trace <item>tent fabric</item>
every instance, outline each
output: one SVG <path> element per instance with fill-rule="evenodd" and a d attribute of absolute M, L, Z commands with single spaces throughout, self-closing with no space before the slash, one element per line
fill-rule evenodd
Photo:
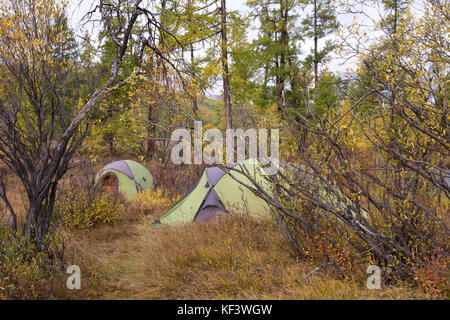
<path fill-rule="evenodd" d="M 268 192 L 270 192 L 270 186 L 260 173 L 260 164 L 251 160 L 247 160 L 241 164 L 237 164 L 230 166 L 231 170 L 215 167 L 207 168 L 193 190 L 187 194 L 159 219 L 159 222 L 163 224 L 183 224 L 192 221 L 205 221 L 213 219 L 223 213 L 228 212 L 247 214 L 259 217 L 266 217 L 270 216 L 270 209 L 264 200 L 255 195 L 250 189 L 242 185 L 241 182 L 252 187 L 252 182 L 241 173 L 235 170 L 241 170 L 247 173 L 262 186 Z"/>
<path fill-rule="evenodd" d="M 214 190 L 214 189 L 211 188 L 208 193 L 201 207 L 202 208 L 209 206 L 215 206 L 224 208 L 224 207 L 220 199 Z"/>
<path fill-rule="evenodd" d="M 226 214 L 226 210 L 218 207 L 212 206 L 207 206 L 199 211 L 195 219 L 195 221 L 201 221 L 205 222 L 210 221 L 215 219 L 221 215 Z"/>
<path fill-rule="evenodd" d="M 95 185 L 98 185 L 102 181 L 103 177 L 112 174 L 118 179 L 118 189 L 117 191 L 125 195 L 128 200 L 133 200 L 136 194 L 145 190 L 153 190 L 154 186 L 154 180 L 152 175 L 149 170 L 142 165 L 132 160 L 121 160 L 119 161 L 115 161 L 102 168 L 97 174 L 95 180 Z"/>
<path fill-rule="evenodd" d="M 159 219 L 162 224 L 181 224 L 193 221 L 209 190 L 210 190 L 210 186 L 206 186 L 207 182 L 207 178 L 205 173 L 204 173 L 196 186 L 193 190 L 174 205 L 164 216 Z"/>
<path fill-rule="evenodd" d="M 125 160 L 132 173 L 133 177 L 134 178 L 132 180 L 136 183 L 138 188 L 142 189 L 138 191 L 148 190 L 152 190 L 154 186 L 155 182 L 155 181 L 152 175 L 147 168 L 137 162 L 129 160 Z"/>
<path fill-rule="evenodd" d="M 247 214 L 251 216 L 270 216 L 270 208 L 265 201 L 260 198 L 245 186 L 253 187 L 253 182 L 242 173 L 245 173 L 258 183 L 266 192 L 270 193 L 270 186 L 268 182 L 260 173 L 261 168 L 259 162 L 248 160 L 243 163 L 234 166 L 232 170 L 221 179 L 216 185 L 214 189 L 222 201 L 227 211 L 242 214 Z"/>
<path fill-rule="evenodd" d="M 126 161 L 121 160 L 119 161 L 115 161 L 107 165 L 100 170 L 100 171 L 115 170 L 120 172 L 126 175 L 131 179 L 133 179 L 133 175 L 130 168 L 127 163 Z"/>
<path fill-rule="evenodd" d="M 212 187 L 216 185 L 219 180 L 223 177 L 225 173 L 224 169 L 217 167 L 210 167 L 205 169 L 207 177 L 209 183 Z"/>
<path fill-rule="evenodd" d="M 194 219 L 198 221 L 208 221 L 213 219 L 217 217 L 218 215 L 227 212 L 216 192 L 211 188 L 206 196 L 204 201 L 197 213 Z"/>

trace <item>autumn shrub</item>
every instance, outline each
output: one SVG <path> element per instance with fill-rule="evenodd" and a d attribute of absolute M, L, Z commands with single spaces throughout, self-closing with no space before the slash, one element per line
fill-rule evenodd
<path fill-rule="evenodd" d="M 361 268 L 373 263 L 381 268 L 384 284 L 399 281 L 414 283 L 414 277 L 421 279 L 421 286 L 428 290 L 442 290 L 443 286 L 441 267 L 449 252 L 449 192 L 448 121 L 446 117 L 448 90 L 448 74 L 439 72 L 448 63 L 441 55 L 435 53 L 449 46 L 440 39 L 442 21 L 447 20 L 441 3 L 431 1 L 424 4 L 427 9 L 420 19 L 405 11 L 405 18 L 397 25 L 395 34 L 389 34 L 383 27 L 378 42 L 357 52 L 359 63 L 355 70 L 357 77 L 349 81 L 344 95 L 321 110 L 317 96 L 312 100 L 310 118 L 298 116 L 298 105 L 286 103 L 283 110 L 297 144 L 299 162 L 307 167 L 308 175 L 298 174 L 285 184 L 277 183 L 275 196 L 268 200 L 287 221 L 285 230 L 301 255 L 305 253 L 305 238 L 314 241 L 312 250 L 322 252 L 329 260 L 346 261 L 343 251 L 333 258 L 333 250 L 341 251 L 348 246 L 352 248 L 351 255 L 362 259 Z M 297 229 L 302 229 L 304 234 L 296 235 Z M 433 258 L 441 255 L 442 259 Z"/>
<path fill-rule="evenodd" d="M 92 197 L 83 191 L 76 193 L 71 189 L 65 191 L 64 195 L 57 204 L 56 211 L 61 219 L 64 226 L 71 229 L 80 229 L 92 227 L 104 224 L 112 224 L 118 220 L 120 216 L 120 212 L 123 211 L 123 205 L 119 197 L 115 197 L 108 193 L 95 193 Z"/>
<path fill-rule="evenodd" d="M 414 280 L 417 281 L 421 288 L 427 293 L 433 296 L 445 294 L 449 299 L 450 291 L 449 279 L 450 273 L 448 267 L 448 256 L 443 255 L 439 253 L 426 258 L 426 264 L 415 268 L 415 275 Z"/>
<path fill-rule="evenodd" d="M 15 236 L 8 228 L 0 226 L 0 300 L 5 299 L 47 299 L 52 298 L 60 292 L 65 284 L 63 269 L 63 249 L 61 234 L 56 233 L 42 241 L 42 248 L 38 249 L 35 243 L 24 237 Z"/>
<path fill-rule="evenodd" d="M 297 202 L 293 201 L 289 203 L 282 202 L 286 207 L 296 211 L 299 216 L 321 226 L 316 233 L 310 232 L 294 219 L 281 215 L 277 216 L 279 221 L 289 233 L 291 245 L 301 259 L 309 262 L 314 265 L 326 268 L 328 270 L 332 270 L 338 277 L 358 279 L 364 276 L 362 264 L 366 264 L 370 261 L 367 257 L 358 255 L 357 252 L 346 240 L 344 235 L 336 230 L 335 224 L 343 224 L 330 216 L 325 219 L 318 214 L 317 210 L 301 201 Z"/>
<path fill-rule="evenodd" d="M 178 200 L 179 196 L 168 195 L 163 189 L 158 189 L 153 191 L 146 191 L 136 194 L 134 201 L 130 203 L 131 206 L 134 212 L 139 213 L 145 216 L 151 215 L 157 218 L 161 215 L 167 210 Z"/>

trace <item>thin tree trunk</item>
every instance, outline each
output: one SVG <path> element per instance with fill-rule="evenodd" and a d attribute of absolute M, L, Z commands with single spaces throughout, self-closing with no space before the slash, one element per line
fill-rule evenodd
<path fill-rule="evenodd" d="M 232 129 L 232 120 L 231 107 L 230 96 L 229 73 L 228 61 L 227 40 L 227 21 L 226 0 L 221 0 L 221 50 L 221 58 L 223 73 L 223 86 L 224 104 L 226 124 L 226 129 Z"/>
<path fill-rule="evenodd" d="M 317 25 L 317 0 L 314 0 L 314 86 L 315 90 L 317 88 L 318 80 L 318 44 Z"/>
<path fill-rule="evenodd" d="M 37 211 L 37 207 L 35 203 L 31 202 L 30 205 L 25 224 L 23 230 L 23 235 L 26 236 L 31 236 L 32 228 L 35 227 L 36 223 L 36 216 L 38 215 Z M 35 234 L 37 244 L 40 240 L 39 234 Z"/>
<path fill-rule="evenodd" d="M 154 121 L 153 116 L 154 110 L 156 106 L 154 102 L 150 102 L 148 106 L 148 122 L 147 133 L 148 137 L 146 143 L 145 158 L 149 159 L 153 158 L 156 150 L 155 139 L 154 141 L 156 128 L 153 124 Z M 152 54 L 149 65 L 149 73 L 151 77 L 157 86 L 153 85 L 154 89 L 158 86 L 161 80 L 161 59 L 158 55 Z M 163 32 L 159 28 L 159 46 L 162 46 L 163 36 L 164 36 Z M 160 24 L 163 29 L 166 23 L 165 22 L 164 15 L 161 15 L 160 20 Z M 166 0 L 161 0 L 161 11 L 164 12 L 166 7 Z"/>
<path fill-rule="evenodd" d="M 153 112 L 155 107 L 155 103 L 153 102 L 149 102 L 148 107 L 148 113 L 147 120 L 148 118 L 147 137 L 145 153 L 145 157 L 150 160 L 153 156 L 155 151 L 155 143 L 154 139 L 155 127 L 153 124 Z M 150 77 L 154 80 L 152 81 L 157 81 L 157 77 L 153 72 L 157 71 L 155 72 L 159 72 L 158 68 L 154 68 L 154 61 L 155 55 L 152 55 L 150 59 L 149 68 L 148 66 Z"/>
<path fill-rule="evenodd" d="M 264 70 L 263 89 L 263 98 L 266 99 L 268 98 L 268 93 L 267 88 L 268 84 L 269 66 L 269 62 L 265 62 L 264 66 Z M 265 24 L 269 24 L 270 22 L 269 18 L 268 20 L 269 13 L 268 15 L 268 10 L 267 6 L 264 6 L 263 9 L 263 19 L 265 20 Z M 268 40 L 267 41 L 269 42 L 272 41 L 270 32 L 268 30 L 265 35 L 266 36 Z"/>
<path fill-rule="evenodd" d="M 192 103 L 193 111 L 196 118 L 197 116 L 198 111 L 197 92 L 195 88 L 194 88 L 193 88 L 191 96 L 192 96 Z M 194 59 L 194 48 L 192 43 L 190 46 L 190 53 L 191 65 L 193 70 L 193 74 L 195 74 Z"/>
<path fill-rule="evenodd" d="M 14 233 L 17 231 L 17 217 L 7 197 L 5 183 L 4 185 L 2 174 L 3 176 L 3 172 L 0 172 L 0 196 L 3 200 L 10 214 L 11 219 L 10 224 L 12 229 Z"/>
<path fill-rule="evenodd" d="M 198 108 L 197 93 L 197 89 L 193 87 L 192 87 L 191 91 L 192 90 L 189 94 L 191 98 L 193 113 L 194 113 L 194 117 L 197 118 Z M 192 41 L 189 46 L 190 56 L 191 71 L 191 75 L 194 80 L 195 77 L 196 70 L 195 66 L 194 51 L 194 47 L 193 40 L 190 41 Z M 192 0 L 188 0 L 187 5 L 188 9 L 189 7 L 188 24 L 190 29 L 196 23 L 192 21 L 192 15 L 195 11 L 193 7 L 193 2 Z M 184 57 L 184 52 L 183 55 Z"/>
<path fill-rule="evenodd" d="M 280 62 L 279 67 L 281 75 L 278 75 L 276 80 L 277 84 L 277 103 L 279 108 L 282 107 L 283 101 L 283 96 L 285 80 L 286 54 L 286 49 L 288 42 L 287 20 L 288 16 L 288 6 L 285 2 L 283 6 L 282 4 L 280 10 L 282 24 L 280 38 L 280 44 L 282 48 L 280 55 Z"/>
<path fill-rule="evenodd" d="M 395 0 L 394 3 L 394 24 L 393 28 L 394 29 L 393 31 L 395 35 L 397 31 L 398 10 L 398 4 L 397 0 Z"/>

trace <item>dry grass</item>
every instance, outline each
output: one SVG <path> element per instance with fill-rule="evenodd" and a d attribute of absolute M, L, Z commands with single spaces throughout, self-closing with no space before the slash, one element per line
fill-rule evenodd
<path fill-rule="evenodd" d="M 165 187 L 139 195 L 133 202 L 118 202 L 119 219 L 113 223 L 77 230 L 62 229 L 65 240 L 64 263 L 80 265 L 82 276 L 82 290 L 67 290 L 63 280 L 46 298 L 67 299 L 294 299 L 404 299 L 427 298 L 421 291 L 406 284 L 400 284 L 396 287 L 384 287 L 380 290 L 367 290 L 362 280 L 343 279 L 331 270 L 325 270 L 315 273 L 308 279 L 303 278 L 317 266 L 309 261 L 299 261 L 293 253 L 283 234 L 273 221 L 259 221 L 244 217 L 228 217 L 211 223 L 193 223 L 183 226 L 157 226 L 153 224 L 183 193 L 170 187 L 164 182 Z M 22 199 L 19 184 L 9 183 L 9 192 L 16 208 L 25 213 L 26 204 Z M 196 182 L 195 173 L 188 175 L 177 172 L 173 174 L 186 178 L 185 188 Z M 62 269 L 55 279 L 63 279 L 67 277 Z M 72 185 L 82 185 L 86 181 L 68 182 Z M 77 179 L 84 179 L 92 173 L 86 172 Z M 165 172 L 159 172 L 156 177 L 163 176 Z"/>
<path fill-rule="evenodd" d="M 5 179 L 5 183 L 7 186 L 7 193 L 8 199 L 12 205 L 17 216 L 19 224 L 23 223 L 25 219 L 26 211 L 28 207 L 28 203 L 26 197 L 24 197 L 25 191 L 21 182 L 19 178 L 13 175 L 8 175 Z M 3 201 L 0 198 L 0 225 L 8 223 L 9 219 L 9 214 Z"/>
<path fill-rule="evenodd" d="M 112 227 L 108 226 L 78 234 L 72 242 L 84 258 L 80 265 L 88 273 L 84 288 L 76 298 L 123 299 L 412 299 L 425 297 L 420 291 L 405 284 L 394 287 L 385 287 L 380 290 L 367 290 L 363 283 L 353 280 L 343 280 L 330 270 L 316 273 L 307 279 L 303 277 L 316 267 L 308 262 L 298 261 L 292 253 L 284 237 L 276 225 L 269 221 L 257 221 L 240 217 L 229 217 L 217 222 L 197 223 L 175 227 L 153 225 L 154 216 L 146 216 L 139 222 Z"/>

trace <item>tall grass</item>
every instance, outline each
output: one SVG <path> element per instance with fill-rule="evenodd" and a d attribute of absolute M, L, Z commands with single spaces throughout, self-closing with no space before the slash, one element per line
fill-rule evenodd
<path fill-rule="evenodd" d="M 343 279 L 341 274 L 327 268 L 311 273 L 319 264 L 313 260 L 300 260 L 275 222 L 268 220 L 257 220 L 232 214 L 219 220 L 207 223 L 192 223 L 181 226 L 157 226 L 153 223 L 170 208 L 183 194 L 175 185 L 166 184 L 153 191 L 139 194 L 134 201 L 113 198 L 106 194 L 93 193 L 86 187 L 84 192 L 70 191 L 72 187 L 80 188 L 88 174 L 84 170 L 82 174 L 75 174 L 61 187 L 55 213 L 54 227 L 58 230 L 56 238 L 49 241 L 49 250 L 38 254 L 33 248 L 13 243 L 17 240 L 3 228 L 0 234 L 0 299 L 159 299 L 376 299 L 399 299 L 433 297 L 446 298 L 441 295 L 428 296 L 418 289 L 402 282 L 395 287 L 384 286 L 381 290 L 367 290 L 361 271 L 358 276 Z M 81 290 L 70 290 L 66 288 L 66 267 L 71 264 L 78 265 L 81 270 Z M 188 189 L 196 182 L 195 173 L 191 172 L 184 188 Z M 182 172 L 159 172 L 169 180 L 171 174 L 178 175 Z M 77 220 L 73 220 L 69 214 L 77 210 Z M 80 223 L 74 225 L 74 221 L 95 221 L 95 223 Z M 92 218 L 114 216 L 109 220 Z"/>

